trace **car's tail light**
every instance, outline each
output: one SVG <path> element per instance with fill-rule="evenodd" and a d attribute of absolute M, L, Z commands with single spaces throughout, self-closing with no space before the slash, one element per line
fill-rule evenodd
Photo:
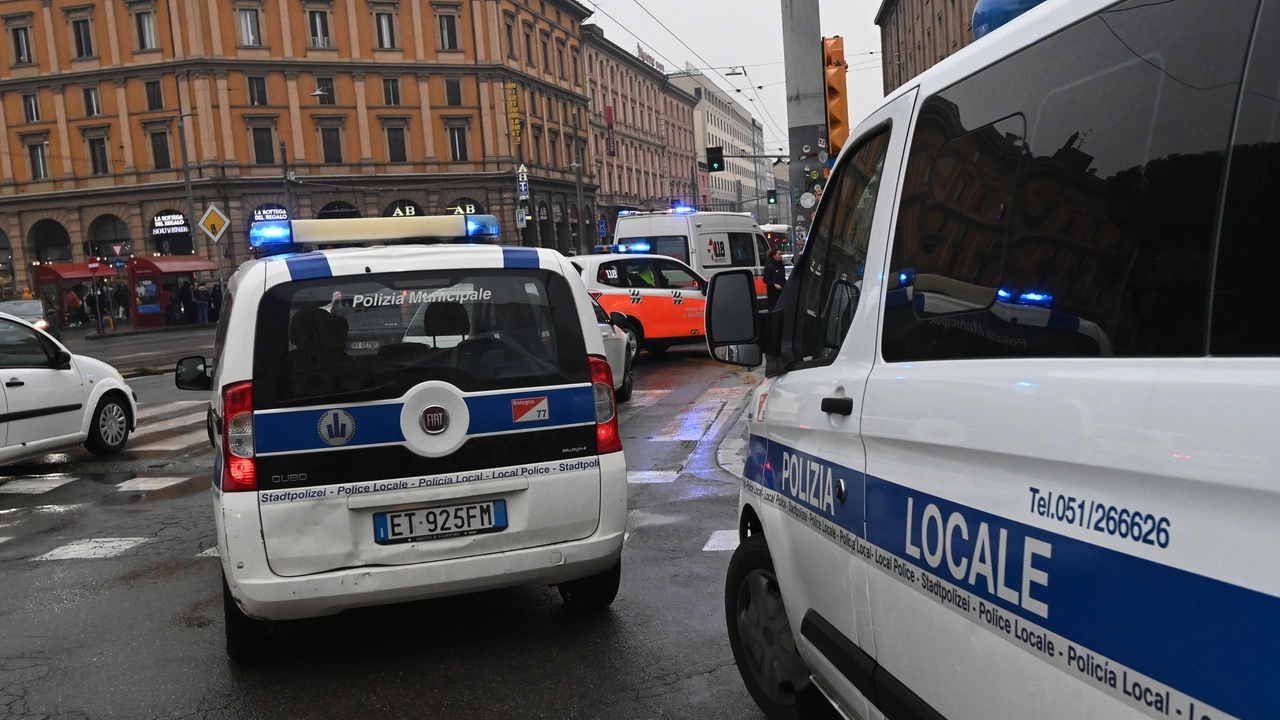
<path fill-rule="evenodd" d="M 598 301 L 603 295 L 602 291 L 589 291 L 589 293 L 594 299 Z"/>
<path fill-rule="evenodd" d="M 590 373 L 596 413 L 598 454 L 604 454 L 622 451 L 622 447 L 616 411 L 612 373 L 605 358 L 593 355 L 589 357 Z"/>
<path fill-rule="evenodd" d="M 223 465 L 222 488 L 223 492 L 236 492 L 253 491 L 257 489 L 255 459 L 252 390 L 252 382 L 243 382 L 230 385 L 223 389 L 222 408 L 222 428 L 224 461 Z"/>

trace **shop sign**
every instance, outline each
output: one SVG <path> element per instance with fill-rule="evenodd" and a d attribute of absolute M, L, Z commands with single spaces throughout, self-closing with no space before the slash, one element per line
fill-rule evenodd
<path fill-rule="evenodd" d="M 153 217 L 151 232 L 152 236 L 159 235 L 165 235 L 188 234 L 190 233 L 186 218 L 183 214 L 174 212 L 164 212 Z"/>

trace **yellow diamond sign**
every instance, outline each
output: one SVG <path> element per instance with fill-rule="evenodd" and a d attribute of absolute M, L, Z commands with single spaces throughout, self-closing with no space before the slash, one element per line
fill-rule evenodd
<path fill-rule="evenodd" d="M 214 204 L 209 204 L 199 223 L 199 226 L 212 241 L 217 244 L 229 225 L 229 218 Z"/>

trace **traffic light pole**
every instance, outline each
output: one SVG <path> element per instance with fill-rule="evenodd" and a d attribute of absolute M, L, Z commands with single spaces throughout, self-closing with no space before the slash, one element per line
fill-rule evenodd
<path fill-rule="evenodd" d="M 791 196 L 784 201 L 789 215 L 785 224 L 793 224 L 793 239 L 799 249 L 807 239 L 817 204 L 817 195 L 825 185 L 824 169 L 828 159 L 823 49 L 819 18 L 819 0 L 781 0 L 782 20 L 790 151 L 789 175 Z"/>

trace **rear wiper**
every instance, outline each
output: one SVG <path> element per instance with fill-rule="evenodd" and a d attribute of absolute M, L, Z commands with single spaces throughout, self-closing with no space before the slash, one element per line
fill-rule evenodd
<path fill-rule="evenodd" d="M 280 401 L 276 404 L 281 407 L 290 407 L 300 405 L 310 405 L 337 400 L 352 400 L 377 394 L 395 388 L 397 383 L 389 382 L 378 386 L 356 390 L 339 392 Z"/>

